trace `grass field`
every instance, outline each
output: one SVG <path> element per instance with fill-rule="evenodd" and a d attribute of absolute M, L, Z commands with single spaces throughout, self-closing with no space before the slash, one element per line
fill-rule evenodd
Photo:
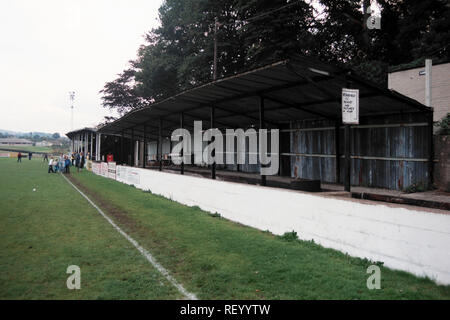
<path fill-rule="evenodd" d="M 4 147 L 0 147 L 0 150 L 18 150 L 28 152 L 37 152 L 52 153 L 53 151 L 54 150 L 50 147 L 46 147 L 30 146 L 2 146 Z"/>
<path fill-rule="evenodd" d="M 271 234 L 240 225 L 202 211 L 198 208 L 185 206 L 172 201 L 85 171 L 81 173 L 72 173 L 72 181 L 124 230 L 155 256 L 186 289 L 202 299 L 450 299 L 450 286 L 438 286 L 429 280 L 419 278 L 404 272 L 381 268 L 381 290 L 368 290 L 366 286 L 368 261 L 350 257 L 334 250 L 323 248 L 313 243 L 301 241 L 289 241 Z M 47 174 L 45 165 L 36 160 L 17 164 L 13 159 L 0 159 L 0 298 L 51 299 L 94 299 L 98 298 L 125 299 L 171 299 L 182 297 L 129 243 L 58 174 Z M 66 267 L 73 264 L 81 267 L 81 290 L 67 290 L 66 285 Z"/>

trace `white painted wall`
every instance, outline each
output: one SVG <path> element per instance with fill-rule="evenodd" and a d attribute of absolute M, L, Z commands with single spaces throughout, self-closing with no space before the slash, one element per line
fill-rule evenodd
<path fill-rule="evenodd" d="M 375 261 L 383 261 L 386 266 L 410 272 L 419 276 L 427 276 L 442 284 L 450 284 L 450 215 L 439 214 L 377 204 L 368 204 L 355 201 L 325 197 L 295 191 L 228 182 L 122 166 L 117 166 L 117 180 L 166 197 L 190 206 L 197 205 L 202 209 L 213 213 L 218 212 L 225 218 L 253 227 L 280 235 L 288 231 L 296 231 L 302 240 L 313 240 L 325 247 L 333 248 L 357 257 L 366 258 Z"/>

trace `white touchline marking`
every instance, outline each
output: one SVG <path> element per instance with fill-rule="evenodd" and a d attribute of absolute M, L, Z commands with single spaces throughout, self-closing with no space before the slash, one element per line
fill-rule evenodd
<path fill-rule="evenodd" d="M 65 180 L 85 198 L 105 219 L 121 234 L 130 242 L 131 242 L 142 255 L 162 274 L 163 274 L 168 281 L 177 288 L 180 293 L 181 293 L 187 298 L 191 300 L 197 300 L 195 294 L 189 292 L 171 276 L 167 270 L 163 266 L 159 264 L 153 256 L 146 249 L 139 245 L 139 243 L 132 238 L 126 233 L 109 218 L 103 211 L 69 180 L 62 174 L 61 174 Z"/>

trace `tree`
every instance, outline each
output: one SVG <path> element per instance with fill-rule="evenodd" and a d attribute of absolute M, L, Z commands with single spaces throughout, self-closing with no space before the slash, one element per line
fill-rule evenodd
<path fill-rule="evenodd" d="M 128 69 L 118 75 L 118 78 L 113 81 L 105 83 L 104 88 L 99 92 L 103 94 L 102 98 L 103 102 L 103 106 L 111 109 L 115 109 L 120 115 L 122 115 L 131 110 L 135 108 L 138 108 L 143 105 L 143 98 L 137 94 L 134 85 L 134 81 L 135 71 L 132 69 Z"/>
<path fill-rule="evenodd" d="M 53 133 L 52 136 L 53 139 L 59 139 L 60 138 L 60 134 L 58 133 Z"/>
<path fill-rule="evenodd" d="M 381 30 L 366 30 L 361 7 L 363 0 L 319 0 L 324 12 L 318 14 L 308 1 L 278 0 L 165 0 L 159 11 L 161 26 L 147 33 L 145 37 L 146 43 L 139 48 L 137 59 L 113 81 L 106 83 L 102 91 L 103 107 L 117 110 L 121 116 L 131 110 L 168 97 L 176 93 L 212 80 L 214 52 L 214 28 L 216 18 L 219 25 L 216 37 L 218 46 L 217 59 L 217 74 L 219 78 L 282 59 L 300 55 L 312 56 L 325 61 L 343 65 L 380 84 L 386 85 L 388 66 L 408 62 L 426 57 L 450 58 L 450 7 L 445 0 L 378 0 L 382 16 Z"/>

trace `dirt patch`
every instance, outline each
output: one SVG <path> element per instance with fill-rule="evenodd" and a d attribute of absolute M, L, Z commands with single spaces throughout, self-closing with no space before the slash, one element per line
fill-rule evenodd
<path fill-rule="evenodd" d="M 113 218 L 114 222 L 121 226 L 123 226 L 126 231 L 130 232 L 137 233 L 142 236 L 147 236 L 153 232 L 151 230 L 140 225 L 131 217 L 130 213 L 114 205 L 109 201 L 104 198 L 98 193 L 88 188 L 79 181 L 72 175 L 66 175 L 66 177 L 94 202 L 100 208 Z"/>

